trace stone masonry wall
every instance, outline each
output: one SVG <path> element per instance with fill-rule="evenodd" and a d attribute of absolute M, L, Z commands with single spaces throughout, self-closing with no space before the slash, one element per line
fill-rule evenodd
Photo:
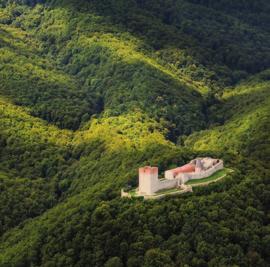
<path fill-rule="evenodd" d="M 165 189 L 170 189 L 176 187 L 178 182 L 176 179 L 172 180 L 168 180 L 167 179 L 163 180 L 159 180 L 154 189 L 154 193 L 155 192 Z"/>
<path fill-rule="evenodd" d="M 173 188 L 177 186 L 178 182 L 182 183 L 183 184 L 190 180 L 195 179 L 200 179 L 205 178 L 210 176 L 217 171 L 223 169 L 223 161 L 221 161 L 211 168 L 205 171 L 203 171 L 196 173 L 181 173 L 174 179 L 168 179 L 160 180 L 158 177 L 158 168 L 154 167 L 149 167 L 149 166 L 142 168 L 140 168 L 139 173 L 139 193 L 143 195 L 152 195 L 161 190 Z"/>
<path fill-rule="evenodd" d="M 196 179 L 200 179 L 208 177 L 215 173 L 215 172 L 224 168 L 223 163 L 223 160 L 216 164 L 216 165 L 209 169 L 205 171 L 202 171 L 198 173 L 194 173 L 180 174 L 179 177 L 175 177 L 179 179 L 180 179 L 182 183 L 185 183 L 190 180 Z"/>

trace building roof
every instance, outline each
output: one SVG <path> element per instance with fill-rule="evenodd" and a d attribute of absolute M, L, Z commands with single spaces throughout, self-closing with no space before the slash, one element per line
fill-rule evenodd
<path fill-rule="evenodd" d="M 178 175 L 180 173 L 186 173 L 195 172 L 195 165 L 190 163 L 185 165 L 181 167 L 180 167 L 170 170 L 171 171 L 172 171 L 174 176 Z"/>

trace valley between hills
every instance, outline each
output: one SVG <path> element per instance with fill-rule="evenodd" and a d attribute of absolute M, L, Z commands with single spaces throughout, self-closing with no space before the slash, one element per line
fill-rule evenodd
<path fill-rule="evenodd" d="M 192 266 L 270 266 L 270 185 L 269 181 L 270 143 L 270 6 L 269 1 L 190 0 L 163 1 L 146 0 L 93 0 L 85 1 L 63 0 L 0 0 L 0 267 L 57 266 L 155 267 Z M 136 187 L 138 182 L 138 168 L 147 165 L 158 166 L 161 172 L 184 164 L 195 158 L 206 156 L 223 159 L 227 167 L 234 170 L 221 180 L 203 187 L 194 187 L 193 193 L 166 197 L 158 201 L 143 201 L 139 199 L 120 199 L 120 189 L 126 186 Z"/>

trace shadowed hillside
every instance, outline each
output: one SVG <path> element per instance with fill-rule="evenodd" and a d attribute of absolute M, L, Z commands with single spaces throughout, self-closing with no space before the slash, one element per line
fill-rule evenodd
<path fill-rule="evenodd" d="M 229 89 L 224 92 L 222 98 L 222 103 L 213 108 L 212 113 L 216 118 L 217 121 L 222 118 L 223 125 L 221 126 L 213 127 L 209 130 L 198 132 L 190 136 L 186 141 L 186 145 L 191 146 L 195 149 L 198 150 L 208 149 L 222 151 L 224 150 L 239 154 L 267 163 L 269 162 L 269 145 L 270 141 L 269 137 L 270 107 L 270 95 L 269 70 L 245 82 L 234 88 Z"/>
<path fill-rule="evenodd" d="M 3 48 L 3 59 L 10 62 L 2 72 L 3 82 L 3 93 L 8 96 L 12 96 L 17 104 L 30 106 L 33 114 L 65 128 L 76 129 L 85 122 L 90 119 L 91 115 L 103 113 L 105 116 L 116 115 L 133 110 L 139 109 L 147 113 L 152 117 L 170 125 L 172 139 L 182 133 L 188 134 L 194 130 L 204 127 L 203 101 L 202 97 L 197 91 L 197 87 L 190 81 L 178 77 L 174 72 L 158 63 L 156 59 L 140 52 L 137 43 L 141 41 L 124 32 L 117 36 L 118 28 L 108 25 L 103 26 L 102 18 L 92 14 L 88 15 L 79 12 L 76 19 L 70 7 L 51 9 L 46 9 L 42 12 L 43 7 L 39 6 L 32 10 L 25 8 L 26 15 L 17 17 L 14 24 L 28 29 L 31 34 L 24 38 L 30 42 L 37 42 L 30 25 L 24 25 L 25 21 L 32 21 L 34 16 L 37 20 L 41 20 L 38 30 L 35 34 L 38 38 L 38 45 L 40 49 L 41 58 L 36 58 L 36 54 L 25 57 L 21 53 L 17 56 L 10 51 L 11 47 L 6 44 Z M 9 74 L 15 72 L 19 77 L 16 84 Z M 3 26 L 5 32 L 12 31 L 9 27 Z M 86 22 L 81 26 L 81 22 L 88 19 L 91 25 Z M 46 64 L 44 57 L 48 57 L 50 61 Z M 21 63 L 19 67 L 17 62 L 20 58 Z M 48 78 L 42 81 L 45 74 Z M 20 35 L 26 34 L 24 29 Z M 53 20 L 57 17 L 65 18 Z M 101 26 L 97 22 L 101 20 Z M 47 66 L 51 66 L 48 72 Z M 14 61 L 10 61 L 11 56 Z"/>
<path fill-rule="evenodd" d="M 184 266 L 200 267 L 235 266 L 269 266 L 270 234 L 269 204 L 270 200 L 269 167 L 270 142 L 269 138 L 270 112 L 269 92 L 270 44 L 270 6 L 268 1 L 192 0 L 161 1 L 145 0 L 91 0 L 85 1 L 63 0 L 0 0 L 0 266 L 10 267 L 47 266 L 165 267 Z M 223 159 L 226 167 L 234 170 L 222 180 L 205 187 L 195 188 L 193 193 L 148 202 L 137 199 L 120 199 L 120 189 L 127 186 L 137 186 L 137 168 L 147 165 L 158 166 L 161 174 L 167 169 L 184 164 L 197 156 L 210 156 Z"/>

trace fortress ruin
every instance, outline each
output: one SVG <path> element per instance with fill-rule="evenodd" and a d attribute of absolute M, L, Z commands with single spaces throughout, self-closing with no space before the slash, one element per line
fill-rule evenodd
<path fill-rule="evenodd" d="M 158 178 L 158 167 L 153 167 L 149 166 L 143 167 L 139 169 L 139 186 L 136 190 L 137 196 L 141 196 L 148 197 L 154 196 L 158 192 L 175 188 L 181 188 L 182 190 L 186 190 L 189 188 L 184 184 L 191 180 L 197 179 L 201 179 L 209 177 L 218 171 L 224 168 L 223 161 L 219 159 L 215 159 L 208 157 L 204 158 L 197 158 L 192 160 L 186 165 L 165 171 L 165 178 L 161 179 Z M 127 196 L 125 192 L 122 192 L 122 196 Z"/>

